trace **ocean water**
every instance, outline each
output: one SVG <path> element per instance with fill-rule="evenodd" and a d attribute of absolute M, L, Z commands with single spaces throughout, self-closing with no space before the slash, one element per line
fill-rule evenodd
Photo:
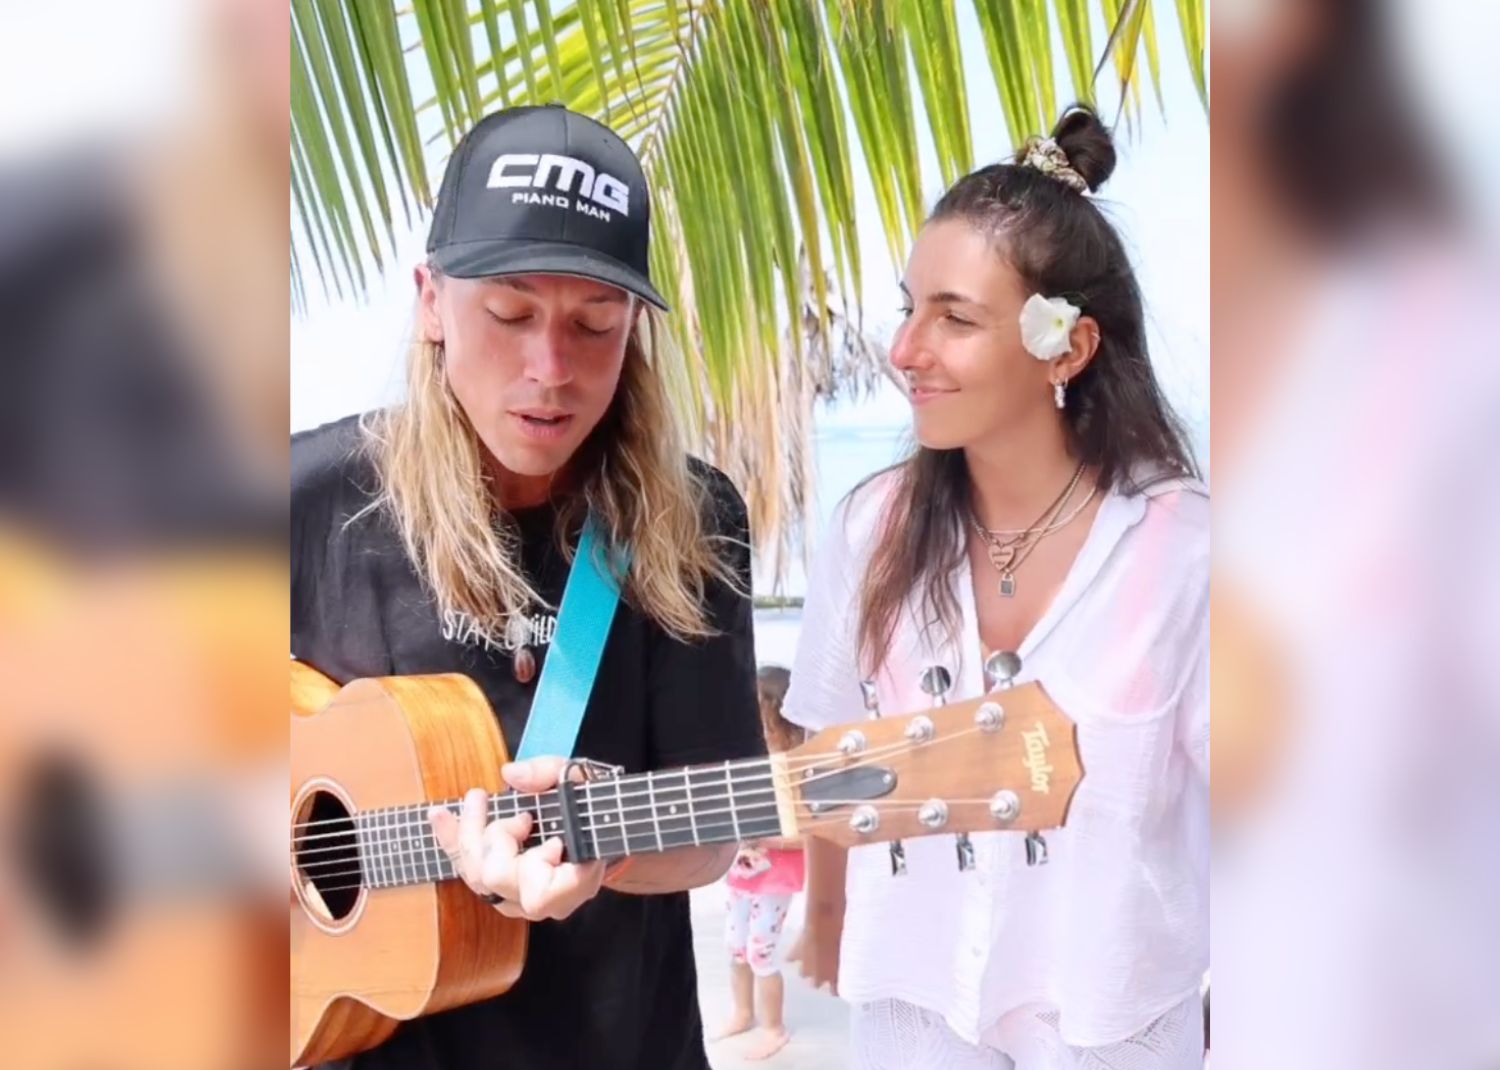
<path fill-rule="evenodd" d="M 821 427 L 815 434 L 816 500 L 812 515 L 812 545 L 814 549 L 837 502 L 867 476 L 899 460 L 907 447 L 908 425 L 905 421 L 882 425 Z M 801 634 L 802 611 L 797 608 L 755 610 L 754 623 L 757 664 L 792 667 Z M 794 562 L 779 589 L 757 561 L 755 581 L 756 593 L 801 597 L 805 593 L 806 577 L 801 562 Z"/>

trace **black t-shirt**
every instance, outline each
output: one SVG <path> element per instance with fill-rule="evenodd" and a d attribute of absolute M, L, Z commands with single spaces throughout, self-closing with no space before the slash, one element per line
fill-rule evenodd
<path fill-rule="evenodd" d="M 595 1070 L 706 1070 L 687 893 L 637 897 L 605 890 L 567 920 L 533 924 L 525 967 L 515 988 L 497 998 L 405 1023 L 387 1043 L 342 1065 L 359 1070 Z M 383 509 L 347 521 L 367 505 L 376 482 L 371 463 L 359 450 L 356 417 L 292 436 L 292 654 L 340 683 L 359 677 L 459 672 L 475 680 L 497 713 L 507 746 L 513 753 L 522 736 L 536 682 L 519 683 L 510 650 L 476 639 L 463 620 L 442 620 Z M 718 636 L 693 643 L 679 642 L 622 600 L 605 646 L 574 753 L 637 772 L 765 754 L 756 702 L 752 610 L 749 600 L 720 584 L 710 588 L 708 609 Z M 553 510 L 544 507 L 518 512 L 523 568 L 539 594 L 553 606 L 559 605 L 569 566 L 555 544 Z M 707 489 L 707 530 L 748 543 L 745 504 L 723 473 L 694 461 Z M 540 675 L 550 637 L 546 614 L 537 613 L 514 639 L 527 641 Z M 747 548 L 735 550 L 734 564 L 749 589 Z"/>

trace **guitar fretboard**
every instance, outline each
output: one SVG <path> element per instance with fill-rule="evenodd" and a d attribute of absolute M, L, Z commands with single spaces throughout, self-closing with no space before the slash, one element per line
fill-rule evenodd
<path fill-rule="evenodd" d="M 608 860 L 693 846 L 733 843 L 779 835 L 780 823 L 770 761 L 763 759 L 692 767 L 592 781 L 574 786 L 581 853 L 568 861 Z M 361 883 L 373 889 L 451 880 L 458 876 L 448 856 L 437 843 L 426 814 L 433 805 L 444 806 L 456 815 L 461 812 L 461 799 L 358 812 L 346 829 L 353 831 Z M 507 791 L 488 798 L 488 817 L 492 820 L 530 812 L 534 823 L 525 845 L 530 848 L 565 832 L 564 811 L 557 791 L 525 795 Z M 301 847 L 315 837 L 304 837 L 297 846 Z"/>

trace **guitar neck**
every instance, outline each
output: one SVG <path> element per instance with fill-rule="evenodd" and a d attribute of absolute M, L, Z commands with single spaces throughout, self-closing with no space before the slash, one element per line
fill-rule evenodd
<path fill-rule="evenodd" d="M 498 793 L 488 797 L 488 817 L 493 820 L 530 812 L 534 823 L 525 845 L 533 847 L 554 836 L 572 845 L 566 854 L 569 861 L 612 860 L 694 846 L 725 844 L 776 836 L 782 832 L 772 764 L 767 758 L 608 778 L 572 786 L 566 798 L 556 790 L 540 794 Z M 453 864 L 436 841 L 426 815 L 432 804 L 460 813 L 461 799 L 359 812 L 352 819 L 364 884 L 370 887 L 390 887 L 455 879 Z"/>

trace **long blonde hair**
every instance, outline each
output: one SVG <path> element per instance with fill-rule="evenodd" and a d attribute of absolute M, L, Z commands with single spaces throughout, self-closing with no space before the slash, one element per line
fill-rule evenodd
<path fill-rule="evenodd" d="M 377 496 L 368 508 L 388 509 L 414 566 L 436 601 L 440 615 L 464 614 L 469 628 L 493 642 L 502 642 L 509 622 L 546 603 L 522 573 L 517 525 L 493 499 L 483 460 L 484 446 L 447 382 L 441 345 L 425 340 L 419 329 L 410 348 L 405 403 L 373 413 L 363 421 L 364 445 L 371 453 L 378 479 Z M 568 561 L 573 555 L 564 538 L 590 510 L 609 544 L 632 546 L 633 562 L 622 586 L 622 598 L 680 640 L 713 635 L 704 600 L 709 584 L 717 580 L 747 594 L 728 550 L 739 541 L 723 534 L 711 536 L 705 526 L 711 504 L 704 482 L 692 469 L 649 354 L 656 331 L 648 309 L 628 340 L 619 384 L 611 407 L 571 461 L 580 470 L 581 490 L 558 504 L 556 537 Z"/>

